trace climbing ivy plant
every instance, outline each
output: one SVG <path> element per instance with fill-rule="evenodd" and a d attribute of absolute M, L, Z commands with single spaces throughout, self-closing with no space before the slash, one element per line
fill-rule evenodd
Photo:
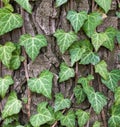
<path fill-rule="evenodd" d="M 87 99 L 92 108 L 96 114 L 100 114 L 105 106 L 107 105 L 107 97 L 103 93 L 95 90 L 91 83 L 94 79 L 94 76 L 90 74 L 85 76 L 79 76 L 79 79 L 76 80 L 76 72 L 73 67 L 75 64 L 84 65 L 90 65 L 95 69 L 94 73 L 99 75 L 101 78 L 101 82 L 110 90 L 114 93 L 114 103 L 111 109 L 110 116 L 108 123 L 109 127 L 118 127 L 120 124 L 120 88 L 118 85 L 118 81 L 120 81 L 120 70 L 115 69 L 109 71 L 108 69 L 107 62 L 100 57 L 98 52 L 102 46 L 112 52 L 115 46 L 114 40 L 116 36 L 118 43 L 120 43 L 120 32 L 114 28 L 110 27 L 103 32 L 97 32 L 97 28 L 103 21 L 102 13 L 106 13 L 107 14 L 111 7 L 112 0 L 96 0 L 94 1 L 102 11 L 100 13 L 99 11 L 88 13 L 85 11 L 76 12 L 75 10 L 69 10 L 67 14 L 66 13 L 66 18 L 73 28 L 73 31 L 68 31 L 61 29 L 57 29 L 53 36 L 56 38 L 56 42 L 62 55 L 68 51 L 71 61 L 71 65 L 67 65 L 66 61 L 62 61 L 59 67 L 59 76 L 58 80 L 59 84 L 67 81 L 71 79 L 71 78 L 75 79 L 76 86 L 73 90 L 73 95 L 75 98 L 77 103 L 80 104 Z M 61 126 L 69 127 L 73 127 L 77 126 L 82 127 L 89 121 L 90 117 L 90 113 L 81 109 L 72 110 L 72 98 L 66 97 L 61 93 L 56 93 L 54 96 L 52 93 L 54 74 L 48 70 L 45 70 L 40 73 L 38 77 L 27 77 L 27 84 L 30 91 L 49 99 L 55 98 L 54 105 L 50 106 L 49 102 L 41 102 L 37 105 L 36 114 L 29 115 L 29 122 L 25 125 L 21 125 L 19 122 L 18 115 L 22 108 L 22 104 L 25 103 L 25 100 L 22 102 L 15 91 L 11 91 L 7 99 L 7 101 L 2 112 L 3 127 L 39 127 L 43 125 L 44 127 L 48 126 L 55 127 L 58 121 L 60 121 Z M 11 42 L 5 42 L 5 45 L 0 44 L 0 59 L 1 63 L 9 69 L 16 70 L 20 68 L 22 62 L 26 61 L 26 57 L 21 55 L 21 48 L 23 48 L 26 53 L 33 63 L 38 55 L 39 55 L 41 48 L 46 47 L 48 42 L 45 36 L 46 35 L 38 34 L 34 36 L 24 33 L 20 38 L 17 43 Z M 23 19 L 21 14 L 14 13 L 14 9 L 10 3 L 10 0 L 2 0 L 4 7 L 0 8 L 0 35 L 3 35 L 17 28 L 21 28 L 23 25 Z M 0 96 L 3 100 L 7 95 L 11 85 L 12 87 L 14 83 L 12 76 L 8 75 L 0 78 Z M 31 14 L 32 12 L 32 7 L 30 4 L 29 0 L 13 0 L 17 3 L 26 11 Z M 87 39 L 83 40 L 79 40 L 79 34 L 78 34 L 81 29 L 86 33 Z M 56 7 L 59 7 L 67 3 L 68 0 L 56 0 Z M 99 121 L 95 121 L 92 127 L 99 127 L 101 126 Z M 31 98 L 28 96 L 26 103 Z"/>

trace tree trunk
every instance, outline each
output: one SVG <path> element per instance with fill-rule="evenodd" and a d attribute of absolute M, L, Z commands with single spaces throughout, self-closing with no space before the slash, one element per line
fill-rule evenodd
<path fill-rule="evenodd" d="M 84 10 L 88 12 L 92 12 L 95 8 L 92 7 L 92 0 L 69 0 L 69 2 L 62 6 L 58 8 L 55 7 L 55 0 L 31 0 L 32 8 L 33 6 L 33 11 L 32 15 L 25 12 L 25 16 L 24 17 L 25 21 L 24 24 L 26 33 L 28 33 L 32 35 L 38 34 L 42 34 L 46 35 L 47 39 L 48 45 L 47 47 L 42 49 L 39 55 L 33 63 L 29 58 L 28 60 L 28 64 L 29 76 L 32 77 L 37 77 L 40 73 L 42 70 L 47 69 L 54 73 L 54 77 L 53 90 L 52 94 L 53 98 L 52 100 L 47 99 L 41 95 L 33 93 L 32 94 L 31 99 L 32 97 L 31 106 L 31 114 L 34 114 L 36 111 L 37 104 L 43 101 L 48 101 L 53 107 L 54 97 L 54 93 L 56 93 L 60 92 L 64 94 L 64 96 L 70 98 L 73 94 L 73 89 L 75 86 L 75 78 L 73 78 L 63 83 L 58 83 L 58 80 L 59 66 L 62 61 L 65 61 L 69 66 L 70 64 L 70 60 L 69 53 L 67 52 L 63 55 L 61 54 L 57 45 L 56 40 L 53 36 L 53 34 L 56 30 L 57 29 L 64 29 L 66 32 L 72 30 L 72 28 L 70 24 L 66 18 L 67 12 L 70 10 L 74 10 L 79 11 Z M 89 111 L 91 115 L 90 122 L 90 127 L 92 126 L 93 122 L 97 120 L 101 121 L 103 127 L 105 127 L 105 121 L 108 120 L 109 116 L 108 111 L 113 102 L 113 97 L 112 92 L 105 87 L 100 81 L 99 75 L 95 74 L 95 79 L 92 84 L 96 91 L 101 91 L 109 98 L 107 106 L 104 107 L 104 109 L 100 115 L 96 115 L 94 111 L 90 108 L 90 105 L 87 100 L 83 103 L 79 105 L 76 102 L 75 98 L 72 99 L 72 107 L 70 108 L 77 109 L 82 109 L 86 111 Z M 20 69 L 16 71 L 9 70 L 5 68 L 1 63 L 0 66 L 0 77 L 4 76 L 9 74 L 13 76 L 15 82 L 13 86 L 12 85 L 9 92 L 14 90 L 17 92 L 19 99 L 24 98 L 22 97 L 27 97 L 27 84 L 25 76 L 24 66 L 22 65 Z M 116 46 L 113 52 L 107 52 L 109 51 L 101 48 L 99 52 L 99 54 L 108 64 L 109 70 L 111 70 L 115 68 L 120 68 L 119 64 L 120 60 L 119 59 L 119 55 L 120 51 L 118 46 L 116 44 Z M 107 19 L 106 17 L 103 24 L 99 26 L 97 30 L 101 32 L 105 30 L 108 26 L 112 26 L 116 28 L 120 27 L 119 26 L 119 20 L 116 18 L 115 13 L 117 9 L 117 1 L 113 0 L 112 5 L 112 7 L 108 14 L 108 15 Z M 18 42 L 19 38 L 21 34 L 21 29 L 17 29 L 1 37 L 0 38 L 0 43 L 3 43 L 2 44 L 7 41 Z M 85 76 L 89 74 L 94 74 L 94 71 L 92 66 L 87 66 L 76 65 L 74 67 L 76 70 L 78 66 L 78 77 L 81 76 Z M 27 114 L 25 105 L 23 104 L 24 105 L 21 112 L 20 120 L 22 124 L 23 124 L 27 123 L 28 119 L 27 118 Z M 85 39 L 87 38 L 82 30 L 79 33 L 79 38 L 80 40 Z M 2 110 L 5 104 L 7 97 L 6 95 L 6 98 L 0 101 L 0 110 Z M 19 6 L 15 5 L 16 4 L 12 3 L 15 7 L 15 12 L 20 12 L 20 10 Z"/>

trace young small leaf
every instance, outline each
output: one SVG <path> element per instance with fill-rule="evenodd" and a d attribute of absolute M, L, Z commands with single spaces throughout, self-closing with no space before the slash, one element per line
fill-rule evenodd
<path fill-rule="evenodd" d="M 96 12 L 94 12 L 90 14 L 89 13 L 87 21 L 85 22 L 83 26 L 83 30 L 84 30 L 88 37 L 91 37 L 92 35 L 95 31 L 96 27 L 102 23 L 102 15 L 101 17 L 100 13 Z"/>
<path fill-rule="evenodd" d="M 83 53 L 85 52 L 85 48 L 81 48 L 79 44 L 79 41 L 77 44 L 77 42 L 71 46 L 69 51 L 70 53 L 71 63 L 72 67 L 75 63 L 75 62 L 79 61 L 82 57 Z"/>
<path fill-rule="evenodd" d="M 47 102 L 43 102 L 39 104 L 37 109 L 38 113 L 30 117 L 30 123 L 33 125 L 31 126 L 38 127 L 52 120 L 53 119 L 52 115 L 49 110 L 48 110 L 46 106 L 47 106 L 48 103 Z"/>
<path fill-rule="evenodd" d="M 96 92 L 92 92 L 88 97 L 88 99 L 91 105 L 96 113 L 99 114 L 103 108 L 107 103 L 106 97 L 101 93 L 99 92 L 94 93 Z"/>
<path fill-rule="evenodd" d="M 55 107 L 54 105 L 55 112 L 56 112 L 63 109 L 68 108 L 70 107 L 71 103 L 72 102 L 68 99 L 64 99 L 64 97 L 61 93 L 57 93 L 55 96 Z"/>
<path fill-rule="evenodd" d="M 30 78 L 28 81 L 28 86 L 32 92 L 40 93 L 44 95 L 45 97 L 50 98 L 51 98 L 51 94 L 52 84 L 53 75 L 50 71 L 46 70 L 45 70 L 43 71 L 42 71 L 38 78 Z"/>
<path fill-rule="evenodd" d="M 12 52 L 17 48 L 15 46 L 12 42 L 8 42 L 3 46 L 4 45 L 0 45 L 0 60 L 1 60 L 3 64 L 9 68 L 10 66 L 10 61 L 12 57 Z"/>
<path fill-rule="evenodd" d="M 112 0 L 95 0 L 96 3 L 103 9 L 104 9 L 105 13 L 106 13 L 110 10 L 111 6 Z"/>
<path fill-rule="evenodd" d="M 66 3 L 68 0 L 56 0 L 56 6 L 58 7 Z"/>
<path fill-rule="evenodd" d="M 89 113 L 88 113 L 84 111 L 79 109 L 79 110 L 76 111 L 77 119 L 78 119 L 78 123 L 79 127 L 83 127 L 87 122 L 88 121 L 90 116 Z"/>
<path fill-rule="evenodd" d="M 93 127 L 100 127 L 100 122 L 96 121 L 95 121 L 93 125 Z"/>
<path fill-rule="evenodd" d="M 79 105 L 81 103 L 85 100 L 86 96 L 86 95 L 82 87 L 81 89 L 81 86 L 77 85 L 74 89 L 73 91 L 75 95 L 76 100 Z"/>
<path fill-rule="evenodd" d="M 11 13 L 9 10 L 2 8 L 0 10 L 0 35 L 2 35 L 13 30 L 13 29 L 20 28 L 23 24 L 23 20 L 21 16 L 22 15 Z"/>
<path fill-rule="evenodd" d="M 12 92 L 9 96 L 6 104 L 3 111 L 2 112 L 2 117 L 3 119 L 9 116 L 11 116 L 20 112 L 21 107 L 22 109 L 22 104 L 20 100 L 19 101 L 15 92 Z"/>
<path fill-rule="evenodd" d="M 98 63 L 100 60 L 99 56 L 95 53 L 91 51 L 89 51 L 85 52 L 82 56 L 82 58 L 79 64 L 84 64 L 82 65 L 90 64 L 94 65 Z"/>
<path fill-rule="evenodd" d="M 78 39 L 77 35 L 73 32 L 71 31 L 67 33 L 63 31 L 65 30 L 59 29 L 61 30 L 57 30 L 54 34 L 54 35 L 57 39 L 57 43 L 59 47 L 61 52 L 63 53 L 61 54 L 65 53 L 65 52 L 73 43 L 74 42 L 78 40 Z"/>
<path fill-rule="evenodd" d="M 59 82 L 62 82 L 68 80 L 70 78 L 75 76 L 75 74 L 74 69 L 67 66 L 66 63 L 61 63 L 60 68 L 59 77 L 59 79 L 60 77 Z"/>
<path fill-rule="evenodd" d="M 11 76 L 5 76 L 4 78 L 0 78 L 0 95 L 3 99 L 6 93 L 9 88 L 9 86 L 13 84 L 14 82 Z"/>
<path fill-rule="evenodd" d="M 30 0 L 15 0 L 18 4 L 22 6 L 27 12 L 32 13 L 32 9 L 30 4 L 29 1 Z"/>
<path fill-rule="evenodd" d="M 103 43 L 107 40 L 108 36 L 104 33 L 99 33 L 95 32 L 92 36 L 92 43 L 96 51 L 97 52 L 100 47 L 100 45 L 101 47 Z"/>
<path fill-rule="evenodd" d="M 69 11 L 67 15 L 67 18 L 71 23 L 76 33 L 78 32 L 83 25 L 85 21 L 87 18 L 87 12 L 83 11 L 82 11 L 78 13 L 75 11 Z"/>
<path fill-rule="evenodd" d="M 36 37 L 31 37 L 31 35 L 27 34 L 23 35 L 20 37 L 20 38 L 19 42 L 21 46 L 24 46 L 26 51 L 28 55 L 32 60 L 33 62 L 38 55 L 39 53 L 39 50 L 43 47 L 47 46 L 47 42 L 45 37 L 43 35 L 39 35 L 41 34 L 34 36 Z"/>
<path fill-rule="evenodd" d="M 107 65 L 105 61 L 103 60 L 101 61 L 97 64 L 95 66 L 95 72 L 100 74 L 100 76 L 104 78 L 106 81 L 108 78 L 108 73 L 109 73 L 107 69 Z"/>
<path fill-rule="evenodd" d="M 112 70 L 109 74 L 108 72 L 108 76 L 107 80 L 102 79 L 102 83 L 106 85 L 108 88 L 114 92 L 118 85 L 118 81 L 120 80 L 120 70 Z"/>
<path fill-rule="evenodd" d="M 69 111 L 67 114 L 67 115 L 61 117 L 60 122 L 62 126 L 69 127 L 75 127 L 75 115 L 73 111 Z"/>

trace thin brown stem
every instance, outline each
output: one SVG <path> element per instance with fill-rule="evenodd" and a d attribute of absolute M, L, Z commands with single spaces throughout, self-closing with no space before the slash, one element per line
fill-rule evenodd
<path fill-rule="evenodd" d="M 75 73 L 75 87 L 77 85 L 78 77 L 78 62 L 76 62 Z M 56 122 L 50 127 L 56 127 L 58 123 L 58 121 L 54 121 Z M 71 102 L 72 101 L 74 97 L 74 93 L 73 93 L 70 98 Z M 65 108 L 62 112 L 62 114 L 64 114 L 66 110 Z"/>
<path fill-rule="evenodd" d="M 27 110 L 28 120 L 30 118 L 31 112 L 30 114 L 31 102 L 31 92 L 29 88 L 27 88 L 28 101 L 26 106 Z M 27 64 L 27 55 L 24 48 L 23 47 L 22 51 L 25 59 L 23 65 L 24 63 L 25 74 L 27 82 L 29 80 L 29 76 Z M 22 30 L 22 34 L 25 34 L 25 28 L 23 24 Z M 21 7 L 21 13 L 24 18 L 24 11 Z"/>
<path fill-rule="evenodd" d="M 104 108 L 101 113 L 101 116 L 103 120 L 104 127 L 107 127 L 106 116 L 105 118 L 105 113 Z M 101 83 L 99 78 L 99 76 L 98 78 L 99 90 L 101 93 L 102 91 Z"/>

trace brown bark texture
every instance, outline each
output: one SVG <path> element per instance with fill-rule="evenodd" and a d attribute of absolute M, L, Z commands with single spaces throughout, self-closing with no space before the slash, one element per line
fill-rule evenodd
<path fill-rule="evenodd" d="M 57 45 L 56 40 L 53 36 L 53 34 L 56 30 L 60 28 L 65 30 L 66 32 L 72 30 L 72 28 L 70 24 L 66 18 L 67 12 L 70 10 L 74 10 L 79 11 L 84 10 L 88 12 L 92 12 L 96 8 L 92 8 L 92 0 L 70 0 L 64 5 L 58 8 L 55 7 L 55 0 L 30 0 L 33 10 L 32 15 L 25 12 L 24 17 L 24 22 L 25 32 L 33 35 L 38 34 L 42 34 L 46 35 L 48 45 L 46 48 L 42 48 L 39 55 L 33 63 L 28 57 L 27 65 L 28 69 L 29 77 L 37 77 L 43 69 L 49 69 L 54 74 L 53 89 L 52 88 L 53 99 L 51 100 L 47 99 L 39 94 L 32 93 L 31 98 L 31 114 L 34 114 L 36 111 L 37 104 L 43 101 L 48 101 L 53 107 L 54 98 L 54 94 L 60 92 L 64 94 L 64 96 L 70 98 L 73 93 L 73 89 L 75 86 L 75 79 L 73 78 L 67 81 L 62 83 L 58 83 L 59 64 L 64 60 L 70 66 L 70 59 L 68 51 L 63 55 L 61 54 Z M 83 103 L 78 105 L 74 97 L 73 96 L 71 108 L 76 109 L 82 109 L 90 112 L 90 127 L 92 126 L 93 122 L 97 120 L 101 121 L 103 127 L 105 126 L 104 122 L 108 120 L 109 116 L 108 112 L 113 102 L 113 96 L 112 92 L 105 87 L 100 81 L 99 75 L 95 74 L 95 79 L 92 84 L 96 91 L 103 91 L 104 95 L 108 97 L 108 104 L 104 107 L 104 111 L 100 115 L 96 115 L 92 108 L 91 110 L 90 104 L 86 101 Z M 24 65 L 21 66 L 20 69 L 15 71 L 9 70 L 0 63 L 0 77 L 8 74 L 13 75 L 15 83 L 10 88 L 7 95 L 9 95 L 10 91 L 14 90 L 18 93 L 18 98 L 20 99 L 27 96 L 27 84 L 25 74 Z M 108 69 L 111 70 L 115 68 L 120 68 L 120 61 L 119 57 L 120 51 L 119 47 L 116 44 L 114 51 L 110 52 L 104 48 L 99 50 L 99 56 L 106 61 L 108 65 Z M 108 17 L 104 19 L 104 22 L 97 29 L 97 31 L 104 31 L 108 26 L 112 26 L 116 28 L 120 28 L 120 22 L 118 18 L 117 18 L 115 14 L 117 10 L 117 1 L 113 0 L 111 9 L 108 14 Z M 21 29 L 17 29 L 1 37 L 0 38 L 0 43 L 3 44 L 7 41 L 18 42 L 19 38 L 21 34 Z M 92 66 L 84 66 L 78 65 L 78 76 L 85 76 L 88 74 L 93 73 L 94 75 L 94 70 L 92 70 Z M 28 119 L 25 105 L 23 103 L 23 107 L 20 114 L 20 120 L 22 124 L 27 123 Z M 7 96 L 2 100 L 0 100 L 0 112 L 2 111 L 7 99 Z M 79 33 L 79 39 L 83 39 L 87 38 L 82 30 Z M 16 12 L 20 13 L 20 7 L 13 2 L 14 7 Z M 59 122 L 56 127 L 59 126 Z"/>

